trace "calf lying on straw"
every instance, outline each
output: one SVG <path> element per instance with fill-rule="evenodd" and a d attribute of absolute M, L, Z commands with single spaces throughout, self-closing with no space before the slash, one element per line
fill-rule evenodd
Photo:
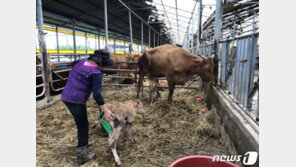
<path fill-rule="evenodd" d="M 118 156 L 116 148 L 116 143 L 123 129 L 127 129 L 126 130 L 129 135 L 132 142 L 135 143 L 135 141 L 132 136 L 131 128 L 131 124 L 133 121 L 135 116 L 144 112 L 142 103 L 139 101 L 133 102 L 135 101 L 125 101 L 120 103 L 113 107 L 111 111 L 114 113 L 115 117 L 113 121 L 110 121 L 112 127 L 112 131 L 109 135 L 109 143 L 116 162 L 118 166 L 121 166 L 122 164 Z M 100 123 L 104 120 L 102 120 L 98 123 Z"/>

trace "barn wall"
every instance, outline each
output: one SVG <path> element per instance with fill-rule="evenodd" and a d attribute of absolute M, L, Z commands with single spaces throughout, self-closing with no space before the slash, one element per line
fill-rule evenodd
<path fill-rule="evenodd" d="M 228 147 L 231 154 L 241 155 L 245 155 L 246 152 L 251 151 L 255 151 L 259 153 L 259 134 L 258 125 L 253 122 L 238 106 L 231 98 L 227 96 L 227 94 L 223 92 L 220 88 L 214 87 L 215 88 L 206 90 L 209 97 L 210 103 L 212 104 L 212 108 L 216 115 L 216 122 L 219 128 L 221 136 L 225 142 Z M 251 166 L 259 166 L 259 157 L 256 164 Z"/>

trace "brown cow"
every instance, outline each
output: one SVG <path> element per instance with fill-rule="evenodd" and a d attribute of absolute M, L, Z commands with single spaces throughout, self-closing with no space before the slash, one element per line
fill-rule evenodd
<path fill-rule="evenodd" d="M 132 54 L 128 55 L 119 54 L 115 54 L 111 53 L 110 56 L 111 59 L 116 62 L 118 61 L 122 62 L 133 61 L 137 61 L 139 56 L 140 56 L 140 53 L 136 52 L 132 52 Z M 121 63 L 120 64 L 120 68 L 118 63 L 115 63 L 110 67 L 104 69 L 135 69 L 137 68 L 137 64 Z M 135 75 L 131 75 L 134 73 L 126 72 L 119 72 L 119 76 L 128 77 L 132 77 Z M 123 84 L 124 83 L 133 83 L 133 79 L 119 79 L 119 83 Z M 116 72 L 112 71 L 105 71 L 106 74 L 116 74 Z"/>
<path fill-rule="evenodd" d="M 143 79 L 145 74 L 147 74 L 150 80 L 155 80 L 155 78 L 165 76 L 168 82 L 169 88 L 169 92 L 168 101 L 172 102 L 172 95 L 176 84 L 180 84 L 182 85 L 191 78 L 194 74 L 198 74 L 205 82 L 210 82 L 210 84 L 215 84 L 214 68 L 213 57 L 204 58 L 199 55 L 195 55 L 179 47 L 167 44 L 160 46 L 145 51 L 138 61 L 140 77 L 139 79 L 137 93 L 137 99 L 139 96 L 140 89 L 143 83 Z"/>
<path fill-rule="evenodd" d="M 128 61 L 136 61 L 137 62 L 139 58 L 142 54 L 141 52 L 131 52 L 131 54 L 126 56 L 128 57 Z M 130 64 L 128 65 L 129 69 L 135 69 L 139 66 L 136 64 Z"/>
<path fill-rule="evenodd" d="M 110 55 L 110 59 L 111 59 L 116 62 L 117 61 L 122 61 L 120 62 L 129 61 L 129 57 L 127 55 L 119 54 L 115 54 L 111 53 Z M 128 68 L 128 64 L 126 63 L 121 63 L 120 66 L 121 69 L 126 69 Z M 115 69 L 117 69 L 119 65 L 118 63 L 114 63 L 110 68 Z"/>

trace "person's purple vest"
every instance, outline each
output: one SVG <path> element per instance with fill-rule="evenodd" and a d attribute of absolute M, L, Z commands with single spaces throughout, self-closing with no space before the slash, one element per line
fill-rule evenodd
<path fill-rule="evenodd" d="M 84 66 L 84 64 L 87 59 L 87 58 L 78 61 L 73 67 L 69 74 L 68 80 L 64 89 L 62 93 L 62 100 L 67 102 L 79 104 L 86 104 L 87 101 L 91 93 L 92 89 L 91 81 L 90 80 L 89 76 L 93 74 L 97 74 L 101 73 L 100 69 L 97 67 Z"/>

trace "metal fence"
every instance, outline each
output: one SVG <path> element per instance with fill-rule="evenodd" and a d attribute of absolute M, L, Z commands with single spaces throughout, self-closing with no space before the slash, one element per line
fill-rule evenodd
<path fill-rule="evenodd" d="M 45 92 L 45 87 L 42 71 L 42 66 L 41 62 L 36 62 L 36 91 L 37 92 L 37 88 L 38 89 L 42 88 L 42 91 L 39 93 L 37 93 L 36 94 L 36 98 L 39 98 L 43 96 Z M 36 57 L 36 61 L 37 61 L 38 58 L 40 61 L 40 55 L 37 54 Z M 41 80 L 41 84 L 40 82 L 38 85 L 37 80 Z"/>
<path fill-rule="evenodd" d="M 258 55 L 258 33 L 252 35 L 241 37 L 234 40 L 229 40 L 221 41 L 218 46 L 219 47 L 218 58 L 218 68 L 217 85 L 221 88 L 254 120 L 258 118 L 259 111 L 258 110 L 258 99 L 259 97 L 256 84 L 259 84 L 259 74 L 258 76 L 259 69 L 256 68 L 256 58 Z M 199 52 L 202 56 L 207 57 L 213 55 L 213 44 L 211 45 L 204 45 L 199 48 Z M 190 50 L 193 54 L 196 50 L 196 47 Z"/>
<path fill-rule="evenodd" d="M 242 38 L 236 41 L 236 49 L 231 50 L 237 53 L 232 53 L 233 56 L 230 56 L 231 52 L 230 51 L 230 45 L 228 41 L 222 43 L 222 49 L 220 53 L 219 51 L 221 65 L 219 69 L 220 76 L 220 85 L 223 89 L 227 90 L 236 102 L 243 108 L 247 108 L 248 99 L 252 89 L 253 89 L 255 80 L 254 81 L 255 67 L 255 62 L 258 51 L 257 43 L 258 37 L 256 36 L 252 36 L 248 37 Z"/>
<path fill-rule="evenodd" d="M 67 80 L 67 75 L 64 73 L 68 73 L 70 70 L 70 63 L 76 60 L 83 58 L 83 56 L 77 53 L 76 36 L 78 30 L 85 32 L 83 36 L 87 37 L 87 33 L 92 34 L 97 34 L 98 38 L 104 36 L 105 42 L 105 49 L 108 49 L 108 39 L 109 35 L 113 34 L 114 48 L 116 48 L 116 40 L 122 40 L 125 42 L 130 39 L 129 52 L 133 52 L 133 42 L 136 40 L 141 44 L 141 50 L 138 44 L 138 50 L 144 51 L 144 45 L 148 46 L 148 49 L 153 44 L 153 47 L 158 46 L 162 44 L 171 42 L 167 34 L 162 33 L 163 29 L 162 26 L 152 26 L 147 22 L 146 17 L 140 15 L 122 1 L 118 0 L 118 2 L 123 9 L 127 11 L 130 17 L 125 17 L 125 19 L 128 19 L 127 25 L 129 25 L 129 32 L 116 31 L 110 32 L 108 30 L 108 7 L 107 0 L 104 0 L 104 24 L 105 22 L 104 31 L 105 36 L 101 34 L 103 33 L 102 27 L 98 28 L 93 26 L 93 24 L 88 24 L 91 22 L 78 21 L 76 20 L 81 20 L 79 17 L 75 18 L 68 18 L 67 12 L 64 13 L 64 15 L 59 12 L 59 14 L 53 13 L 46 11 L 46 22 L 50 25 L 55 26 L 57 48 L 57 52 L 59 53 L 58 26 L 72 29 L 72 31 L 67 33 L 73 34 L 73 50 L 74 54 L 60 55 L 62 54 L 54 55 L 49 55 L 47 51 L 46 44 L 44 29 L 43 12 L 42 7 L 42 0 L 36 0 L 36 12 L 38 28 L 39 52 L 41 54 L 40 59 L 41 57 L 42 74 L 35 77 L 41 79 L 42 77 L 42 82 L 38 83 L 37 88 L 38 90 L 42 87 L 45 92 L 42 91 L 41 94 L 37 94 L 37 98 L 45 95 L 48 103 L 50 100 L 50 91 L 59 91 L 63 89 L 63 87 L 60 87 L 59 82 L 63 82 Z M 139 20 L 141 24 L 141 31 L 140 40 L 138 35 L 132 35 L 136 33 L 133 29 L 137 23 Z M 148 34 L 148 40 L 144 41 L 144 37 Z M 133 38 L 138 36 L 138 39 L 133 39 Z M 147 33 L 144 34 L 145 28 Z M 112 2 L 111 6 L 115 4 Z M 153 37 L 153 43 L 152 41 L 151 37 Z M 98 46 L 99 49 L 103 47 Z M 47 6 L 46 2 L 44 5 Z M 57 88 L 56 85 L 59 85 Z M 144 17 L 145 19 L 141 18 Z"/>
<path fill-rule="evenodd" d="M 53 83 L 55 83 L 68 80 L 67 79 L 67 75 L 69 74 L 64 75 L 60 75 L 60 73 L 70 72 L 71 68 L 71 64 L 73 61 L 88 57 L 88 55 L 86 54 L 75 54 L 77 55 L 71 54 L 51 54 L 53 55 L 49 55 L 49 60 L 50 60 L 48 64 L 49 66 L 49 80 L 50 90 L 54 92 L 61 91 L 65 87 L 60 87 L 56 88 Z M 43 71 L 42 63 L 41 61 L 38 65 L 36 62 L 36 98 L 40 98 L 40 97 L 44 96 L 46 88 L 45 87 L 44 79 L 45 75 Z M 39 58 L 40 54 L 35 55 Z M 39 90 L 42 88 L 42 91 Z"/>
<path fill-rule="evenodd" d="M 199 54 L 205 57 L 215 55 L 215 59 L 218 73 L 215 73 L 217 80 L 217 85 L 223 90 L 254 120 L 259 121 L 259 110 L 258 106 L 259 102 L 259 62 L 256 62 L 256 58 L 259 58 L 258 50 L 259 46 L 258 42 L 259 38 L 259 3 L 255 2 L 242 5 L 239 3 L 228 3 L 221 0 L 216 0 L 216 11 L 210 15 L 206 21 L 202 25 L 198 24 L 198 30 L 195 34 L 190 30 L 191 24 L 194 24 L 194 21 L 189 23 L 187 31 L 187 36 L 184 37 L 183 48 L 194 54 Z M 202 21 L 201 17 L 198 18 L 198 23 Z M 202 9 L 198 9 L 201 14 L 198 15 L 202 15 Z M 237 10 L 231 10 L 236 6 Z M 200 0 L 200 6 L 202 6 L 202 1 Z M 258 63 L 258 67 L 254 64 Z"/>
<path fill-rule="evenodd" d="M 63 90 L 65 85 L 68 78 L 69 73 L 71 69 L 71 63 L 76 60 L 89 56 L 84 54 L 82 55 L 50 55 L 51 62 L 49 63 L 50 67 L 49 78 L 49 83 L 51 92 L 58 92 Z M 131 86 L 137 86 L 137 75 L 139 71 L 137 65 L 130 68 L 120 68 L 125 64 L 137 64 L 137 61 L 115 61 L 114 64 L 118 64 L 116 68 L 104 68 L 100 70 L 105 73 L 103 78 L 103 82 L 102 86 L 115 86 L 116 88 L 120 87 Z M 200 89 L 200 87 L 191 86 L 194 81 L 200 81 L 196 78 L 191 80 L 186 86 L 176 86 L 176 88 L 195 89 Z M 43 92 L 35 97 L 38 98 L 44 95 L 45 89 L 43 80 L 41 84 L 36 85 L 36 90 L 43 86 Z M 127 79 L 131 80 L 131 83 L 122 83 L 119 81 L 123 79 Z M 166 77 L 159 77 L 158 80 L 166 80 Z M 158 88 L 168 88 L 167 86 L 163 86 L 157 85 Z M 131 74 L 135 75 L 133 76 L 124 75 L 125 73 Z M 36 78 L 43 76 L 41 75 L 36 75 Z M 67 61 L 59 61 L 61 60 L 69 60 Z M 144 79 L 148 79 L 146 76 Z M 148 87 L 147 85 L 143 87 Z"/>

